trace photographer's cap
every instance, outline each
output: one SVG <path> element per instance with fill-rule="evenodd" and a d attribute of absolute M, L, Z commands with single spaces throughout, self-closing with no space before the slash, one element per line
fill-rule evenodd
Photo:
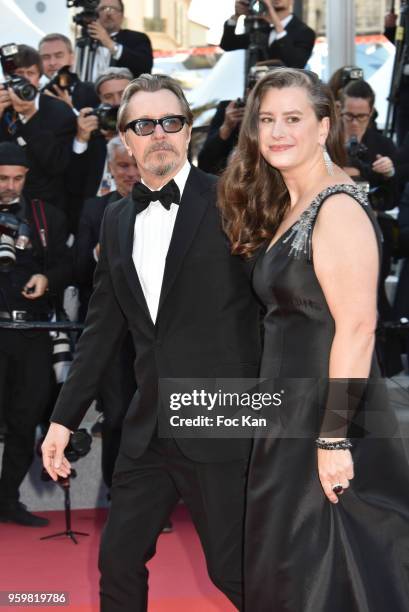
<path fill-rule="evenodd" d="M 0 145 L 0 166 L 4 165 L 8 165 L 23 166 L 29 168 L 29 165 L 26 153 L 24 149 L 16 144 L 11 142 L 2 142 Z"/>

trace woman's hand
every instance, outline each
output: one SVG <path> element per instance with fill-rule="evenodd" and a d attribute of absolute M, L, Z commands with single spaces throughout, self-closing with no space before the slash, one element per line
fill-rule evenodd
<path fill-rule="evenodd" d="M 318 472 L 321 484 L 324 491 L 330 502 L 335 504 L 339 501 L 338 496 L 333 490 L 333 486 L 341 484 L 344 490 L 349 487 L 349 481 L 353 479 L 354 475 L 354 467 L 351 452 L 348 450 L 331 450 L 317 449 L 318 468 Z"/>

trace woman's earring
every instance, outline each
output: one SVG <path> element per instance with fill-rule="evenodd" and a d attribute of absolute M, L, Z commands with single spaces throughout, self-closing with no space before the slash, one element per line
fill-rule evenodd
<path fill-rule="evenodd" d="M 322 148 L 324 161 L 328 174 L 331 176 L 335 175 L 334 174 L 334 165 L 331 158 L 325 145 L 324 144 Z"/>

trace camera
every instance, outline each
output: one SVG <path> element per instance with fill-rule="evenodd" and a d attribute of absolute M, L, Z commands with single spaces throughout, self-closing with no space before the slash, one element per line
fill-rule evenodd
<path fill-rule="evenodd" d="M 53 77 L 47 84 L 43 89 L 53 92 L 53 87 L 56 86 L 63 90 L 68 90 L 71 94 L 75 85 L 79 82 L 79 78 L 76 73 L 72 72 L 68 65 L 59 69 L 57 73 Z"/>
<path fill-rule="evenodd" d="M 81 458 L 85 456 L 90 452 L 92 443 L 92 437 L 86 429 L 82 428 L 70 435 L 69 442 L 64 452 L 67 459 L 70 463 L 78 461 Z M 46 470 L 42 467 L 41 480 L 45 482 L 50 481 L 51 478 Z M 41 438 L 38 443 L 36 449 L 38 456 L 42 457 L 41 446 L 44 438 Z M 74 478 L 77 476 L 76 471 L 72 469 L 69 477 Z M 60 483 L 65 480 L 62 476 L 57 478 Z"/>
<path fill-rule="evenodd" d="M 253 17 L 263 17 L 268 13 L 267 8 L 265 4 L 262 0 L 250 0 L 249 5 L 249 15 Z"/>
<path fill-rule="evenodd" d="M 11 89 L 22 101 L 33 101 L 37 94 L 37 90 L 26 78 L 16 75 L 15 72 L 18 68 L 16 64 L 16 57 L 18 54 L 18 45 L 11 43 L 0 47 L 0 59 L 3 72 L 6 81 L 3 83 L 4 89 Z"/>
<path fill-rule="evenodd" d="M 67 7 L 69 8 L 73 7 L 78 8 L 83 8 L 82 12 L 79 13 L 73 17 L 74 23 L 84 28 L 85 28 L 91 23 L 97 20 L 99 16 L 97 12 L 97 8 L 99 4 L 99 0 L 67 0 Z"/>
<path fill-rule="evenodd" d="M 349 140 L 346 145 L 347 154 L 352 158 L 362 160 L 368 151 L 368 149 L 363 143 L 359 142 L 356 136 L 352 136 Z"/>
<path fill-rule="evenodd" d="M 0 270 L 6 272 L 16 263 L 16 249 L 20 249 L 23 250 L 28 244 L 30 237 L 30 232 L 29 227 L 26 222 L 21 221 L 11 213 L 4 212 L 0 212 Z"/>
<path fill-rule="evenodd" d="M 355 66 L 347 66 L 342 69 L 341 80 L 341 88 L 345 88 L 348 83 L 353 80 L 364 80 L 364 73 L 362 68 Z"/>
<path fill-rule="evenodd" d="M 355 163 L 357 168 L 363 176 L 368 176 L 372 168 L 372 164 L 366 161 L 366 156 L 368 152 L 368 148 L 364 144 L 360 142 L 356 136 L 351 136 L 346 145 L 346 151 L 349 158 Z"/>
<path fill-rule="evenodd" d="M 92 111 L 87 114 L 87 116 L 93 115 L 98 118 L 98 126 L 100 130 L 110 131 L 115 132 L 117 129 L 117 119 L 119 107 L 117 106 L 112 106 L 108 104 L 101 104 L 96 108 Z"/>

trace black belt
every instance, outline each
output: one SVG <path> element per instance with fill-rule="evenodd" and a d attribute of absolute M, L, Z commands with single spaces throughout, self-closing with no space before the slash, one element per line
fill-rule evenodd
<path fill-rule="evenodd" d="M 51 318 L 49 313 L 34 313 L 22 310 L 12 310 L 11 312 L 5 311 L 0 311 L 0 320 L 7 320 L 16 322 L 37 321 L 47 321 Z"/>

